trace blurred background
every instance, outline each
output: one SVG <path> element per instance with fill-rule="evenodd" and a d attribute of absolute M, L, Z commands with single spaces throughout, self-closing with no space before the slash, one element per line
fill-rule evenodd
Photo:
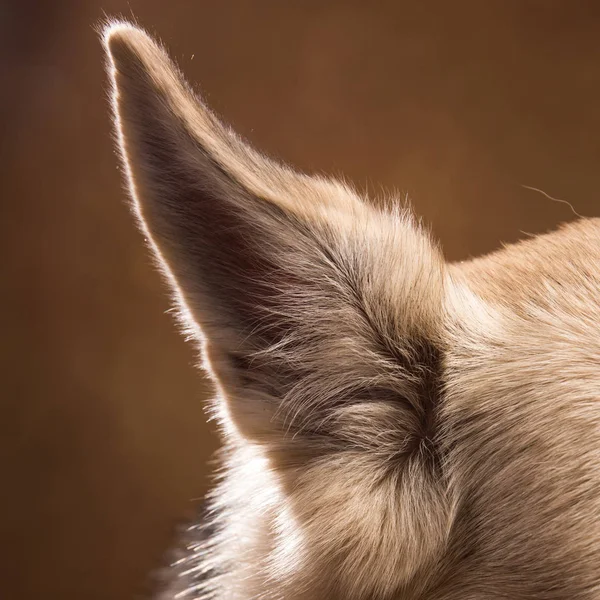
<path fill-rule="evenodd" d="M 343 173 L 360 187 L 378 192 L 381 186 L 409 194 L 417 212 L 430 224 L 450 259 L 461 260 L 575 218 L 569 207 L 523 187 L 531 186 L 568 201 L 584 216 L 600 215 L 600 2 L 543 0 L 451 2 L 380 1 L 316 1 L 4 0 L 0 6 L 1 219 L 2 303 L 0 459 L 1 463 L 0 524 L 2 597 L 8 599 L 127 599 L 143 597 L 148 588 L 148 573 L 161 564 L 177 524 L 192 515 L 194 503 L 208 488 L 209 458 L 218 441 L 204 420 L 203 401 L 210 389 L 195 366 L 194 348 L 182 340 L 170 315 L 168 295 L 130 218 L 111 141 L 101 47 L 94 29 L 104 15 L 132 16 L 163 39 L 190 80 L 194 81 L 216 111 L 260 148 L 305 170 Z"/>

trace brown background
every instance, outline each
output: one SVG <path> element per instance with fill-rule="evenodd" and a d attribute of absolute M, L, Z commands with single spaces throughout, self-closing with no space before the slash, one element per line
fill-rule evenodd
<path fill-rule="evenodd" d="M 144 592 L 145 574 L 159 563 L 177 520 L 185 516 L 206 487 L 207 460 L 216 443 L 203 418 L 202 399 L 208 388 L 194 368 L 194 350 L 181 340 L 167 311 L 169 300 L 127 212 L 107 116 L 102 52 L 93 28 L 104 14 L 132 14 L 162 37 L 191 80 L 199 83 L 210 104 L 257 146 L 304 169 L 346 174 L 359 185 L 376 191 L 380 185 L 409 193 L 417 210 L 433 228 L 452 260 L 467 257 L 573 218 L 570 208 L 520 186 L 531 185 L 568 200 L 584 215 L 600 214 L 600 3 L 593 1 L 374 2 L 342 2 L 105 0 L 101 2 L 4 0 L 0 10 L 1 205 L 0 238 L 2 263 L 1 422 L 1 597 L 9 599 L 130 599 Z"/>

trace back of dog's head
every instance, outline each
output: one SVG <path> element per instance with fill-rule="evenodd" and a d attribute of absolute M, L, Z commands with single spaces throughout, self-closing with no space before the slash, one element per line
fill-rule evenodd
<path fill-rule="evenodd" d="M 196 99 L 162 49 L 137 28 L 117 23 L 106 30 L 118 138 L 136 216 L 175 294 L 184 325 L 202 343 L 203 359 L 220 392 L 213 405 L 227 445 L 224 479 L 212 499 L 218 533 L 191 556 L 196 572 L 212 573 L 202 585 L 208 597 L 234 598 L 585 598 L 600 597 L 600 476 L 595 461 L 600 448 L 599 389 L 600 224 L 590 220 L 463 265 L 447 264 L 435 244 L 407 210 L 372 203 L 338 181 L 301 175 L 256 153 L 224 126 Z"/>

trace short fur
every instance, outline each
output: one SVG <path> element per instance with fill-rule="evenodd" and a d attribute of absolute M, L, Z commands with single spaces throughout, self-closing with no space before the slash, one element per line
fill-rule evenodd
<path fill-rule="evenodd" d="M 260 155 L 219 122 L 189 88 L 162 48 L 136 26 L 115 22 L 106 27 L 103 38 L 108 53 L 116 131 L 135 216 L 175 294 L 184 322 L 201 344 L 205 367 L 219 388 L 214 406 L 225 444 L 222 480 L 211 497 L 210 536 L 191 540 L 164 598 L 335 600 L 600 599 L 600 322 L 600 222 L 584 220 L 477 260 L 448 265 L 436 245 L 409 212 L 396 206 L 378 208 L 341 182 L 299 174 Z"/>

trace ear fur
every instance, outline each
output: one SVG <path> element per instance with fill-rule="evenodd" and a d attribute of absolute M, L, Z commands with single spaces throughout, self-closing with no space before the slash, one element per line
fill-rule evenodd
<path fill-rule="evenodd" d="M 162 48 L 137 27 L 120 23 L 107 27 L 103 38 L 108 53 L 116 131 L 135 213 L 197 334 L 205 340 L 205 354 L 225 399 L 224 425 L 247 439 L 265 444 L 280 472 L 295 473 L 290 483 L 298 495 L 315 496 L 322 515 L 336 507 L 353 519 L 360 537 L 390 554 L 388 586 L 402 585 L 442 547 L 451 521 L 451 510 L 442 493 L 440 464 L 435 454 L 436 417 L 443 349 L 445 265 L 435 245 L 407 211 L 375 208 L 339 182 L 299 174 L 258 154 L 219 121 L 192 92 Z M 303 514 L 318 550 L 333 536 L 343 540 L 339 556 L 332 557 L 340 574 L 363 568 L 353 593 L 361 597 L 374 589 L 365 555 L 373 546 L 345 537 L 347 533 L 321 521 Z M 347 503 L 349 490 L 356 482 L 356 468 L 366 470 L 364 507 L 374 503 L 381 509 L 376 519 L 359 514 L 358 497 Z M 398 498 L 409 508 L 396 523 L 383 522 Z M 331 476 L 348 484 L 315 489 L 310 467 L 320 487 Z M 423 498 L 432 514 L 419 514 L 417 507 Z M 297 466 L 309 465 L 298 478 Z M 398 550 L 397 538 L 406 540 Z"/>

